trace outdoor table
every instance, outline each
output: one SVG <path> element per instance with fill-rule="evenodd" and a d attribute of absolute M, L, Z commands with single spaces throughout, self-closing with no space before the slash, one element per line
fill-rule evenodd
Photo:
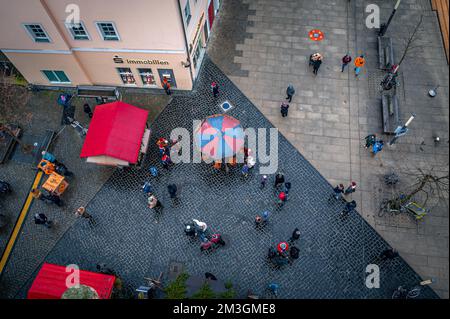
<path fill-rule="evenodd" d="M 59 196 L 64 193 L 64 192 L 67 188 L 69 185 L 65 180 L 64 176 L 62 176 L 56 173 L 51 173 L 47 180 L 41 187 L 49 192 Z"/>

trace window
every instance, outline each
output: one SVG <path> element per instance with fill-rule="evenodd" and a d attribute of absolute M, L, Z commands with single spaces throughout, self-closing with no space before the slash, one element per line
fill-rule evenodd
<path fill-rule="evenodd" d="M 48 81 L 52 83 L 70 83 L 70 81 L 69 79 L 63 71 L 58 71 L 46 70 L 42 70 L 43 74 L 47 77 Z"/>
<path fill-rule="evenodd" d="M 25 27 L 28 32 L 35 42 L 50 42 L 50 41 L 49 37 L 40 24 L 26 24 Z"/>
<path fill-rule="evenodd" d="M 193 60 L 194 62 L 194 67 L 197 68 L 197 66 L 198 62 L 201 57 L 203 47 L 202 34 L 199 37 L 196 48 L 194 52 Z"/>
<path fill-rule="evenodd" d="M 133 74 L 130 68 L 117 68 L 118 71 L 123 83 L 126 84 L 136 84 L 136 82 Z"/>
<path fill-rule="evenodd" d="M 89 40 L 89 36 L 83 23 L 79 22 L 81 23 L 70 23 L 66 24 L 66 26 L 71 34 L 74 40 Z"/>
<path fill-rule="evenodd" d="M 151 69 L 138 69 L 141 79 L 144 85 L 156 85 L 155 79 Z"/>
<path fill-rule="evenodd" d="M 114 24 L 111 22 L 99 22 L 98 21 L 97 26 L 103 38 L 103 40 L 110 41 L 118 41 L 119 37 L 116 29 Z"/>
<path fill-rule="evenodd" d="M 191 19 L 191 13 L 189 0 L 188 0 L 184 9 L 184 13 L 186 22 L 186 26 L 187 24 L 188 26 Z"/>

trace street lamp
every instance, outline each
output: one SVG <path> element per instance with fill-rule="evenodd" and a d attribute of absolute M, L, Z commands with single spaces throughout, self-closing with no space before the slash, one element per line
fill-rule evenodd
<path fill-rule="evenodd" d="M 406 123 L 402 126 L 398 126 L 394 132 L 395 134 L 394 138 L 389 142 L 389 144 L 390 146 L 394 144 L 398 138 L 404 135 L 408 132 L 408 128 L 409 124 L 413 121 L 416 116 L 413 112 L 411 115 L 411 116 Z"/>
<path fill-rule="evenodd" d="M 379 32 L 379 36 L 384 36 L 395 14 L 401 2 L 401 0 L 397 0 L 397 2 L 389 18 L 387 23 L 386 24 L 382 24 Z"/>

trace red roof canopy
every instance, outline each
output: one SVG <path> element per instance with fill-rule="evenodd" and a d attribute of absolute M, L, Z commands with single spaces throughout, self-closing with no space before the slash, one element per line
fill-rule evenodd
<path fill-rule="evenodd" d="M 60 299 L 63 294 L 67 289 L 66 282 L 67 277 L 73 273 L 66 272 L 66 267 L 47 263 L 44 263 L 28 292 L 27 299 Z M 114 285 L 115 276 L 102 274 L 80 270 L 80 284 L 91 287 L 97 291 L 100 299 L 109 299 Z"/>
<path fill-rule="evenodd" d="M 122 102 L 114 102 L 96 106 L 80 156 L 82 158 L 97 156 L 107 156 L 126 161 L 132 164 L 137 163 L 139 153 L 143 136 L 145 131 L 148 114 L 148 111 L 139 108 Z"/>

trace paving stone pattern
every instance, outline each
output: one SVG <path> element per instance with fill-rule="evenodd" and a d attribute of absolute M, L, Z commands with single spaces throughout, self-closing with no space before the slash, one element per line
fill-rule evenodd
<path fill-rule="evenodd" d="M 411 185 L 407 171 L 416 168 L 428 169 L 433 166 L 438 175 L 448 175 L 448 100 L 448 70 L 437 18 L 428 0 L 403 0 L 386 35 L 393 38 L 395 56 L 398 63 L 404 49 L 404 44 L 422 15 L 425 19 L 414 44 L 421 46 L 410 51 L 400 69 L 398 93 L 400 104 L 400 120 L 405 123 L 412 111 L 417 115 L 408 134 L 391 147 L 374 157 L 362 147 L 362 139 L 369 134 L 376 133 L 387 142 L 391 137 L 382 134 L 381 106 L 379 84 L 384 75 L 378 68 L 377 35 L 375 30 L 366 28 L 366 5 L 377 4 L 381 10 L 381 21 L 386 22 L 394 6 L 390 1 L 302 0 L 243 0 L 241 5 L 248 5 L 247 20 L 253 24 L 246 26 L 245 33 L 223 33 L 234 13 L 233 7 L 225 2 L 215 23 L 208 50 L 212 60 L 218 65 L 254 104 L 331 184 L 358 182 L 358 191 L 350 197 L 358 202 L 360 214 L 424 277 L 437 279 L 432 286 L 442 297 L 448 298 L 448 197 L 440 200 L 435 198 L 429 216 L 419 224 L 406 216 L 378 218 L 377 214 L 380 201 L 391 192 L 380 183 L 382 176 L 393 170 L 400 175 L 403 186 Z M 353 57 L 364 53 L 367 63 L 359 78 L 355 79 L 352 65 L 342 74 L 340 60 L 347 51 Z M 297 91 L 290 106 L 288 118 L 281 118 L 280 105 L 284 100 L 286 87 L 291 82 Z M 234 40 L 236 52 L 232 67 L 239 65 L 248 75 L 227 71 L 231 50 L 222 55 L 221 46 Z M 307 61 L 312 52 L 321 52 L 325 59 L 317 76 L 313 75 Z M 325 40 L 318 42 L 310 41 L 308 31 L 318 28 L 324 32 Z M 442 85 L 438 96 L 431 100 L 426 93 L 438 84 Z M 432 138 L 439 135 L 443 142 L 435 147 Z"/>
<path fill-rule="evenodd" d="M 161 167 L 155 142 L 161 136 L 168 137 L 172 129 L 185 126 L 192 134 L 192 120 L 201 119 L 220 112 L 219 104 L 228 99 L 235 107 L 227 113 L 240 120 L 244 127 L 271 128 L 271 124 L 226 76 L 206 56 L 196 89 L 192 94 L 175 96 L 153 124 L 152 143 L 144 170 L 128 169 L 116 171 L 91 201 L 86 209 L 97 219 L 98 226 L 92 229 L 85 220 L 77 220 L 46 257 L 44 261 L 61 264 L 78 264 L 82 269 L 95 270 L 96 263 L 105 263 L 119 274 L 130 286 L 142 285 L 144 277 L 157 277 L 160 271 L 168 272 L 170 263 L 181 262 L 189 273 L 201 276 L 207 270 L 223 281 L 232 280 L 240 297 L 245 297 L 248 289 L 262 295 L 269 282 L 278 282 L 281 286 L 279 298 L 390 298 L 393 290 L 400 285 L 413 286 L 422 279 L 400 258 L 380 265 L 381 289 L 367 289 L 365 285 L 366 267 L 388 245 L 359 214 L 352 214 L 346 221 L 338 218 L 344 204 L 336 202 L 327 203 L 332 187 L 325 179 L 295 148 L 283 135 L 279 134 L 280 167 L 293 186 L 287 203 L 282 209 L 276 210 L 275 192 L 272 186 L 273 176 L 265 189 L 259 189 L 258 163 L 248 178 L 243 178 L 238 168 L 228 174 L 216 171 L 208 164 L 176 164 L 166 171 Z M 183 226 L 193 218 L 205 221 L 210 229 L 222 233 L 228 245 L 208 254 L 201 253 L 198 241 L 192 241 L 184 235 Z M 266 254 L 269 247 L 289 238 L 295 226 L 301 230 L 302 236 L 298 243 L 300 258 L 292 264 L 280 269 L 275 269 L 266 263 Z M 146 198 L 140 186 L 146 181 L 150 181 L 165 207 L 159 215 L 146 207 Z M 255 215 L 265 210 L 273 212 L 269 224 L 262 232 L 255 229 L 253 223 Z M 27 278 L 26 284 L 20 289 L 8 289 L 8 297 L 23 297 L 36 273 L 20 274 L 20 279 Z M 167 192 L 167 186 L 170 182 L 179 185 L 179 202 L 172 203 Z M 212 79 L 221 84 L 221 95 L 214 100 L 210 91 Z M 429 288 L 424 288 L 422 298 L 437 298 L 436 294 Z M 151 177 L 148 166 L 156 166 L 160 172 L 158 178 Z"/>

